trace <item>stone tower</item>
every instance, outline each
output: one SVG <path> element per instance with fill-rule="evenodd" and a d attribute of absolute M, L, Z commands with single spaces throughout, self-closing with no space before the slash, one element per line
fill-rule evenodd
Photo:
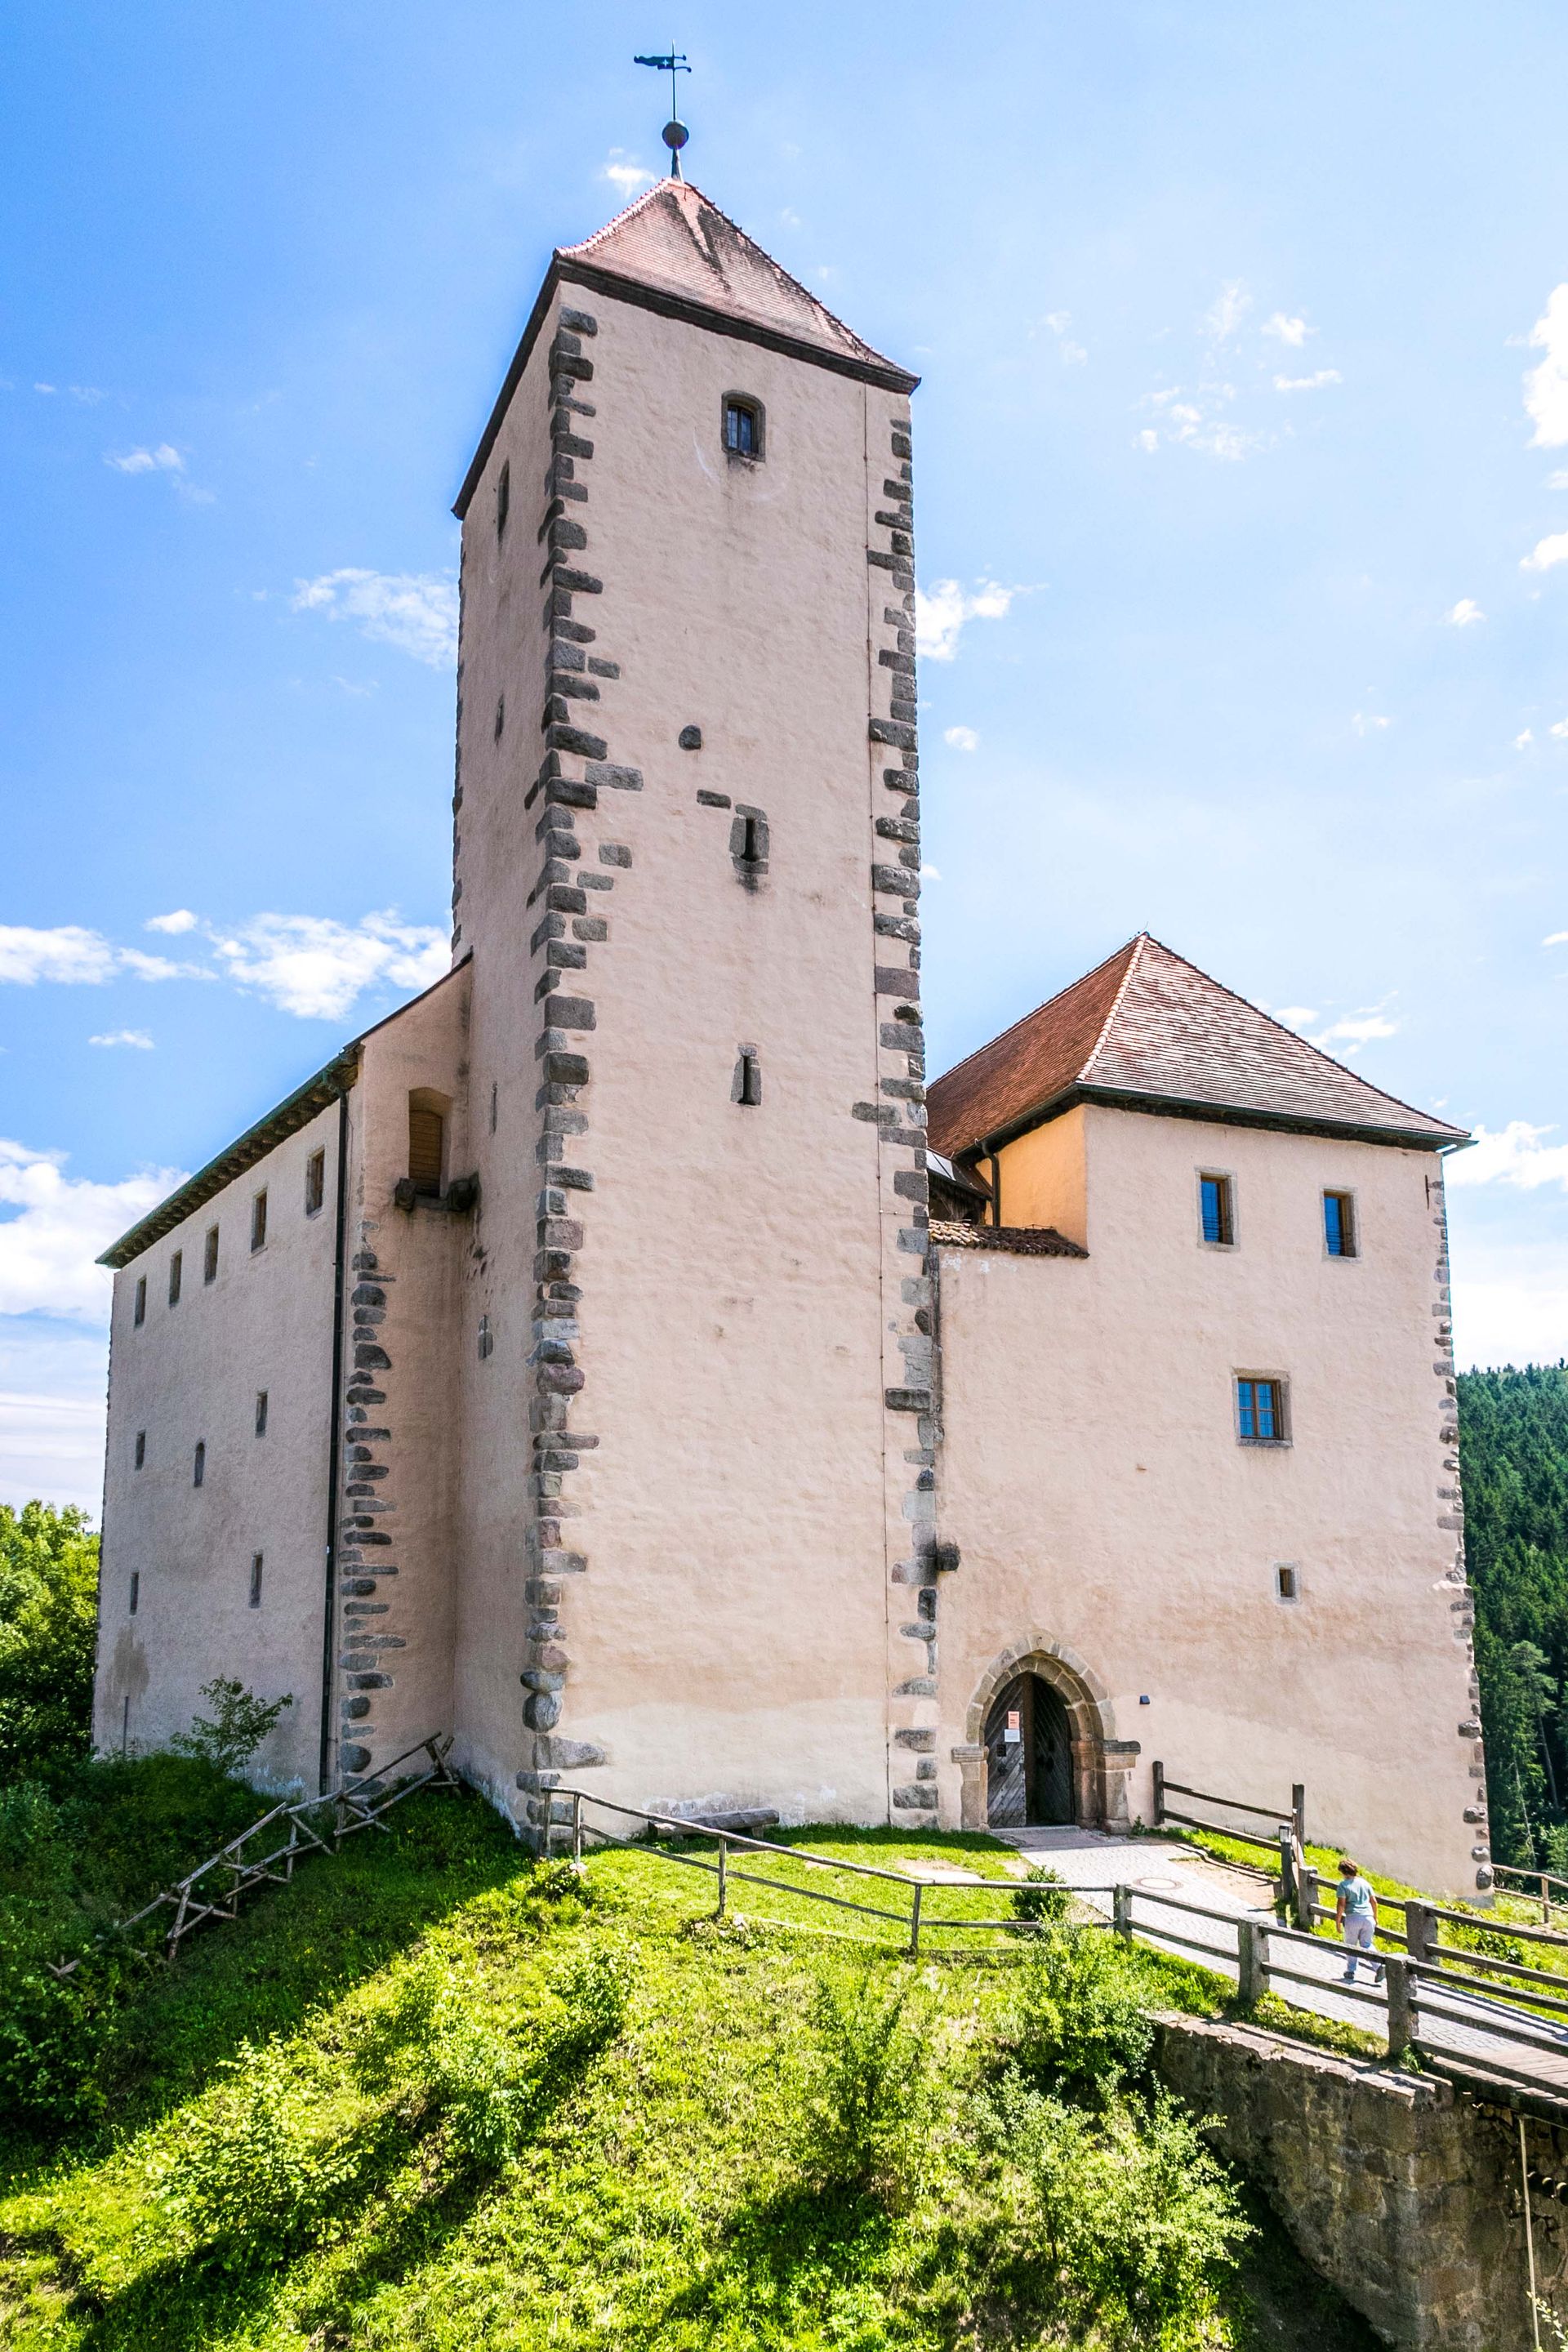
<path fill-rule="evenodd" d="M 916 381 L 859 341 L 688 183 L 666 180 L 585 244 L 556 252 L 457 506 L 463 528 L 454 949 L 473 958 L 467 1088 L 481 1201 L 468 1248 L 455 1414 L 463 1429 L 457 1520 L 456 1760 L 537 1828 L 563 1776 L 628 1802 L 794 1809 L 797 1818 L 910 1819 L 936 1811 L 933 1475 L 918 912 L 919 830 L 909 395 Z"/>

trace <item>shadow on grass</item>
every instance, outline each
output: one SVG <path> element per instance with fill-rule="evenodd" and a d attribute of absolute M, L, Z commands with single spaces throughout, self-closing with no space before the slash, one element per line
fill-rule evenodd
<path fill-rule="evenodd" d="M 745 2313 L 754 2321 L 759 2340 L 781 2341 L 780 2327 L 793 2342 L 796 2326 L 816 2327 L 838 2294 L 878 2294 L 876 2281 L 895 2240 L 896 2224 L 878 2197 L 860 2187 L 796 2180 L 772 2194 L 742 2205 L 717 2233 L 702 2275 L 664 2301 L 646 2333 L 649 2340 L 662 2340 L 666 2328 L 681 2325 L 700 2327 Z M 923 2266 L 936 2275 L 944 2256 L 934 2238 Z M 900 2300 L 921 2286 L 900 2265 Z"/>

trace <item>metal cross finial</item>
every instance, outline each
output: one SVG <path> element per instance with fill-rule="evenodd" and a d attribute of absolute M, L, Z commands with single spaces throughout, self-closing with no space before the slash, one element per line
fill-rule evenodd
<path fill-rule="evenodd" d="M 636 55 L 634 62 L 671 75 L 671 119 L 663 129 L 662 137 L 670 152 L 670 175 L 678 179 L 681 177 L 679 153 L 689 135 L 686 125 L 678 118 L 676 100 L 676 76 L 678 71 L 692 71 L 684 53 L 674 52 L 673 46 L 668 53 L 654 55 Z"/>

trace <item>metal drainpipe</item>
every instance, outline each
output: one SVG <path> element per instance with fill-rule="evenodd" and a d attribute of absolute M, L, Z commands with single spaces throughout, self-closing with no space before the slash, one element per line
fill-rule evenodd
<path fill-rule="evenodd" d="M 319 1793 L 327 1794 L 331 1780 L 332 1670 L 335 1612 L 342 1430 L 346 1210 L 346 1166 L 349 1117 L 347 1087 L 340 1095 L 336 1180 L 332 1342 L 328 1500 L 326 1531 L 319 1776 Z"/>

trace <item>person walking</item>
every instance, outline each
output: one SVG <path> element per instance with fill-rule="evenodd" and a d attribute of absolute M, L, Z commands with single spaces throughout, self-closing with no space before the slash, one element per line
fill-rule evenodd
<path fill-rule="evenodd" d="M 1336 1922 L 1348 1956 L 1342 1981 L 1354 1982 L 1360 1953 L 1366 1952 L 1374 1984 L 1383 1982 L 1384 1971 L 1373 1950 L 1377 1916 L 1376 1897 L 1368 1881 L 1360 1874 L 1355 1861 L 1342 1857 L 1336 1901 Z"/>

